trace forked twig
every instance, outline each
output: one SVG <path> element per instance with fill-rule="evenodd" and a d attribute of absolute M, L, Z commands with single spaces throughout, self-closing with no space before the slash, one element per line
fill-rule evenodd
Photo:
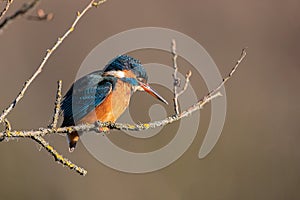
<path fill-rule="evenodd" d="M 179 109 L 178 100 L 179 96 L 180 96 L 187 90 L 189 83 L 190 78 L 192 74 L 192 73 L 190 70 L 186 75 L 185 80 L 185 84 L 181 91 L 179 92 L 178 93 L 178 89 L 180 86 L 181 82 L 180 77 L 179 79 L 177 75 L 178 73 L 177 58 L 178 56 L 176 50 L 176 42 L 173 38 L 172 43 L 171 52 L 173 56 L 172 61 L 173 59 L 173 66 L 174 70 L 173 77 L 174 81 L 173 86 L 173 92 L 174 98 L 173 96 L 174 108 L 175 114 L 179 114 L 180 113 Z"/>

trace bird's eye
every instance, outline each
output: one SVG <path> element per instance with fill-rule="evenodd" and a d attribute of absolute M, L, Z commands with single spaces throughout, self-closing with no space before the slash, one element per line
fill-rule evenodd
<path fill-rule="evenodd" d="M 144 84 L 145 80 L 145 79 L 139 77 L 139 78 L 136 79 L 140 82 L 143 82 Z"/>

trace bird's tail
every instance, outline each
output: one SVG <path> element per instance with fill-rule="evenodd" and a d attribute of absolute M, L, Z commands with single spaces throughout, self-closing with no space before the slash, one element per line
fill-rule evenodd
<path fill-rule="evenodd" d="M 76 131 L 71 133 L 70 132 L 67 136 L 69 145 L 69 151 L 72 152 L 73 152 L 75 148 L 77 143 L 79 140 L 79 136 L 77 132 Z"/>

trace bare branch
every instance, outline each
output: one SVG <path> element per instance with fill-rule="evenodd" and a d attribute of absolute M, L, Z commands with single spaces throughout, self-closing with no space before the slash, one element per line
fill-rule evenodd
<path fill-rule="evenodd" d="M 55 161 L 56 161 L 69 168 L 76 171 L 78 173 L 83 176 L 87 174 L 87 171 L 84 169 L 71 162 L 71 161 L 65 158 L 60 154 L 46 141 L 40 136 L 32 136 L 32 139 L 36 141 L 38 143 L 44 148 L 54 157 Z"/>
<path fill-rule="evenodd" d="M 23 87 L 15 99 L 2 113 L 0 117 L 0 124 L 4 119 L 12 110 L 16 105 L 23 97 L 28 88 L 31 84 L 42 71 L 44 66 L 47 62 L 50 57 L 53 53 L 62 43 L 69 35 L 71 33 L 74 31 L 75 27 L 79 21 L 84 15 L 87 11 L 93 7 L 96 7 L 105 2 L 107 0 L 99 1 L 95 2 L 97 1 L 92 0 L 83 10 L 82 12 L 78 12 L 75 20 L 71 26 L 65 33 L 62 37 L 59 38 L 52 48 L 47 50 L 46 54 L 41 63 L 37 69 L 31 77 L 24 83 Z"/>
<path fill-rule="evenodd" d="M 188 109 L 179 114 L 168 117 L 162 120 L 150 122 L 151 123 L 137 124 L 132 125 L 130 124 L 114 123 L 108 122 L 104 122 L 98 121 L 93 124 L 83 124 L 75 126 L 56 128 L 58 129 L 44 128 L 39 128 L 38 130 L 20 131 L 11 131 L 8 137 L 2 132 L 0 132 L 0 137 L 6 136 L 7 140 L 15 138 L 22 138 L 39 136 L 43 136 L 56 133 L 65 134 L 70 133 L 76 131 L 84 131 L 86 132 L 91 131 L 100 132 L 99 129 L 101 127 L 108 127 L 109 129 L 124 130 L 135 131 L 139 131 L 151 129 L 167 125 L 188 116 L 194 112 L 202 108 L 208 103 L 215 98 L 222 96 L 219 92 L 208 97 L 207 96 L 192 106 Z"/>
<path fill-rule="evenodd" d="M 177 89 L 180 85 L 180 80 L 177 76 L 178 71 L 177 62 L 177 58 L 178 56 L 176 52 L 176 42 L 173 38 L 172 43 L 172 45 L 171 52 L 173 56 L 172 61 L 173 59 L 173 66 L 174 70 L 173 77 L 174 81 L 173 86 L 173 92 L 174 96 L 173 100 L 174 104 L 174 108 L 175 114 L 177 114 L 179 113 L 178 100 L 178 94 Z"/>
<path fill-rule="evenodd" d="M 29 11 L 35 7 L 40 0 L 33 0 L 32 2 L 23 4 L 21 8 L 18 9 L 15 13 L 10 16 L 7 17 L 3 20 L 4 21 L 0 23 L 0 30 L 4 28 L 4 27 L 8 25 L 8 23 L 14 21 L 15 18 L 16 20 L 16 18 L 25 14 Z"/>
<path fill-rule="evenodd" d="M 4 120 L 5 126 L 5 132 L 8 134 L 11 130 L 11 125 L 9 121 L 7 121 L 9 120 L 5 118 Z"/>
<path fill-rule="evenodd" d="M 55 104 L 53 118 L 51 123 L 48 127 L 53 129 L 57 128 L 58 118 L 59 120 L 59 115 L 61 107 L 60 108 L 62 96 L 62 80 L 59 80 L 57 83 L 58 85 Z"/>
<path fill-rule="evenodd" d="M 0 142 L 4 140 L 6 137 L 10 137 L 11 125 L 9 121 L 7 121 L 9 120 L 5 118 L 3 122 L 4 123 L 5 129 L 3 135 L 0 134 L 1 135 L 0 138 Z"/>
<path fill-rule="evenodd" d="M 202 108 L 208 103 L 215 98 L 222 96 L 219 92 L 208 97 L 207 96 L 192 106 L 188 109 L 179 114 L 168 117 L 162 120 L 150 122 L 151 123 L 137 124 L 132 125 L 130 124 L 115 123 L 107 122 L 102 122 L 98 121 L 93 124 L 83 124 L 75 126 L 67 127 L 63 127 L 55 129 L 47 128 L 39 128 L 38 130 L 20 131 L 11 131 L 9 136 L 5 136 L 7 140 L 15 138 L 22 138 L 39 136 L 43 136 L 56 133 L 65 134 L 70 133 L 76 131 L 84 131 L 86 132 L 91 131 L 100 132 L 99 129 L 101 127 L 107 127 L 110 129 L 122 130 L 139 131 L 151 129 L 167 125 L 188 116 L 194 112 Z M 0 132 L 0 138 L 5 134 L 2 132 Z"/>
<path fill-rule="evenodd" d="M 182 95 L 187 89 L 189 84 L 190 76 L 191 78 L 192 73 L 190 70 L 186 75 L 185 80 L 185 84 L 183 88 L 177 95 L 178 97 Z"/>
<path fill-rule="evenodd" d="M 221 87 L 224 86 L 225 83 L 230 79 L 237 69 L 245 57 L 247 53 L 246 52 L 246 48 L 244 48 L 244 50 L 243 48 L 240 56 L 238 60 L 237 60 L 235 65 L 230 72 L 227 77 L 225 77 L 221 83 L 213 90 L 210 92 L 209 92 L 207 96 L 209 96 L 213 94 L 219 90 L 220 90 Z"/>
<path fill-rule="evenodd" d="M 13 0 L 7 0 L 6 3 L 6 4 L 5 8 L 1 11 L 0 15 L 0 19 L 5 15 L 8 10 L 10 6 L 13 2 Z"/>

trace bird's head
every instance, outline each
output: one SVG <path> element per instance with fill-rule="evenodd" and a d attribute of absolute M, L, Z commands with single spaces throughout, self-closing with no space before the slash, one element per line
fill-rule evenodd
<path fill-rule="evenodd" d="M 140 91 L 144 91 L 148 93 L 154 97 L 167 104 L 169 103 L 148 85 L 148 77 L 146 71 L 140 61 L 134 58 L 127 55 L 120 55 L 113 59 L 104 69 L 103 77 L 104 76 L 113 76 L 120 79 L 125 82 L 130 83 L 134 91 L 138 90 Z"/>

